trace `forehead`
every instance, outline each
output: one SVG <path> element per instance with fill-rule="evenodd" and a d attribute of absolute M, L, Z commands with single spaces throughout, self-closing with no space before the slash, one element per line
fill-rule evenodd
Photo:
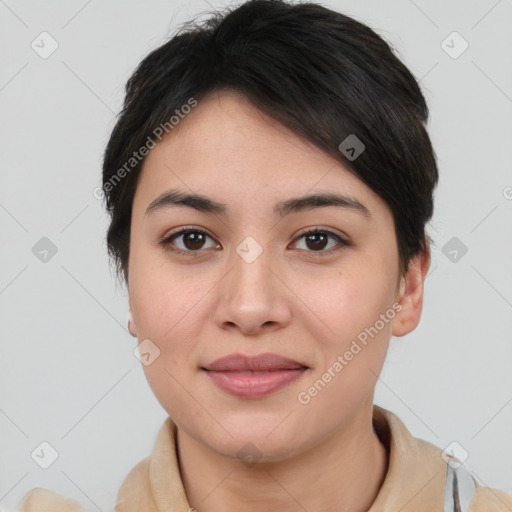
<path fill-rule="evenodd" d="M 179 158 L 180 162 L 188 164 L 188 168 L 192 169 L 197 161 L 203 166 L 206 158 L 209 162 L 209 168 L 214 168 L 219 163 L 225 167 L 232 164 L 231 174 L 238 169 L 242 175 L 255 167 L 262 171 L 262 167 L 273 170 L 279 168 L 285 171 L 292 168 L 333 164 L 333 160 L 317 147 L 256 107 L 243 95 L 234 91 L 215 91 L 199 101 L 197 106 L 176 125 L 147 157 L 144 167 L 151 166 L 154 160 L 169 160 Z"/>
<path fill-rule="evenodd" d="M 310 193 L 332 191 L 356 197 L 370 208 L 379 207 L 380 198 L 358 178 L 337 161 L 317 147 L 260 110 L 241 94 L 230 91 L 216 91 L 200 101 L 156 147 L 150 151 L 144 162 L 136 196 L 143 197 L 144 207 L 164 191 L 171 188 L 218 198 L 222 202 L 237 202 L 241 208 L 245 202 L 255 208 L 267 195 L 272 203 L 289 196 L 297 197 Z"/>

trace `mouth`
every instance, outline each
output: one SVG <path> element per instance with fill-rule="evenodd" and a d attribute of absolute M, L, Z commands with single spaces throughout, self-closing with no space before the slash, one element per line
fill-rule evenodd
<path fill-rule="evenodd" d="M 291 384 L 303 376 L 309 367 L 293 360 L 272 354 L 264 354 L 254 357 L 244 356 L 237 353 L 217 360 L 209 365 L 199 368 L 203 373 L 218 389 L 232 396 L 243 399 L 255 399 L 267 396 Z"/>
<path fill-rule="evenodd" d="M 303 367 L 296 369 L 285 369 L 269 371 L 215 371 L 203 369 L 202 370 L 210 380 L 222 391 L 238 398 L 251 399 L 261 398 L 269 395 L 289 385 L 301 377 L 308 369 Z"/>
<path fill-rule="evenodd" d="M 265 353 L 254 356 L 245 355 L 236 353 L 220 358 L 209 364 L 201 367 L 203 369 L 207 371 L 230 372 L 246 372 L 250 373 L 261 372 L 267 372 L 287 370 L 295 370 L 305 368 L 309 368 L 305 364 L 289 358 L 280 355 L 269 353 Z"/>

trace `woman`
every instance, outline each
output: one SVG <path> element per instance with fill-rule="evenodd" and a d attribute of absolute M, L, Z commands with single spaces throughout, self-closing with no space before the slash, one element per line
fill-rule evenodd
<path fill-rule="evenodd" d="M 512 510 L 512 495 L 478 485 L 463 465 L 430 443 L 413 437 L 396 415 L 373 404 L 374 389 L 392 336 L 403 336 L 415 329 L 421 317 L 424 280 L 430 264 L 430 240 L 424 229 L 433 212 L 433 196 L 438 177 L 435 155 L 425 128 L 429 111 L 416 80 L 381 38 L 364 24 L 315 4 L 292 5 L 276 0 L 252 0 L 227 13 L 186 29 L 145 58 L 127 84 L 125 105 L 105 151 L 102 186 L 111 220 L 107 236 L 109 251 L 129 291 L 130 313 L 129 330 L 139 341 L 140 356 L 149 384 L 169 416 L 160 431 L 152 454 L 132 469 L 118 492 L 117 512 L 181 511 L 216 512 L 230 510 L 418 512 L 469 510 L 473 512 Z M 21 511 L 81 510 L 77 503 L 36 488 L 23 499 Z"/>

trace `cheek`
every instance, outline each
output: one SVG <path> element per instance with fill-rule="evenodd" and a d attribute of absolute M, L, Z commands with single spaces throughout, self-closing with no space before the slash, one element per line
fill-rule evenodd
<path fill-rule="evenodd" d="M 162 265 L 151 265 L 147 259 L 143 265 L 138 265 L 135 259 L 133 266 L 133 273 L 130 278 L 130 298 L 140 336 L 147 337 L 153 339 L 158 343 L 164 344 L 179 332 L 182 339 L 185 331 L 197 325 L 196 318 L 199 311 L 201 298 L 206 294 L 209 288 L 205 280 L 197 277 L 191 267 L 187 269 L 162 268 Z"/>
<path fill-rule="evenodd" d="M 317 335 L 317 347 L 322 353 L 321 361 L 302 390 L 302 404 L 306 402 L 310 405 L 304 411 L 316 411 L 320 414 L 327 409 L 332 410 L 332 417 L 326 421 L 334 426 L 339 418 L 357 409 L 362 401 L 371 395 L 385 360 L 390 338 L 392 321 L 395 311 L 392 307 L 392 280 L 380 277 L 378 272 L 354 272 L 349 275 L 348 270 L 340 274 L 336 283 L 331 282 L 328 293 L 320 294 L 318 290 L 313 289 L 314 299 L 320 305 L 319 312 L 322 323 L 328 326 L 328 336 Z"/>
<path fill-rule="evenodd" d="M 344 269 L 336 271 L 330 275 L 328 280 L 321 280 L 308 278 L 308 292 L 304 300 L 307 304 L 311 304 L 314 311 L 325 326 L 330 334 L 329 338 L 346 341 L 366 328 L 374 325 L 381 315 L 391 308 L 394 295 L 394 277 L 382 265 L 360 262 L 359 264 L 347 265 Z M 381 330 L 388 331 L 390 326 L 386 322 L 386 328 Z"/>
<path fill-rule="evenodd" d="M 186 390 L 192 388 L 189 382 L 192 376 L 191 369 L 197 356 L 194 342 L 200 338 L 199 330 L 204 321 L 198 317 L 201 311 L 200 299 L 204 294 L 202 287 L 194 285 L 182 276 L 171 279 L 156 272 L 146 272 L 134 281 L 134 287 L 131 291 L 133 307 L 137 310 L 137 324 L 139 341 L 148 337 L 156 347 L 158 355 L 151 364 L 143 367 L 148 382 L 155 396 L 166 411 L 187 411 L 187 414 L 196 414 L 200 411 L 193 411 L 194 404 Z"/>
<path fill-rule="evenodd" d="M 161 281 L 155 284 L 147 274 L 145 279 L 138 281 L 131 291 L 131 299 L 134 309 L 137 313 L 137 331 L 139 342 L 148 344 L 145 340 L 150 339 L 149 347 L 156 356 L 149 364 L 144 364 L 144 356 L 142 357 L 145 376 L 155 396 L 165 410 L 170 411 L 180 410 L 187 405 L 183 398 L 183 387 L 188 388 L 187 380 L 189 369 L 186 364 L 192 362 L 193 350 L 193 345 L 192 341 L 195 337 L 192 332 L 187 332 L 187 328 L 194 325 L 193 310 L 187 315 L 186 305 L 189 303 L 182 293 L 176 293 L 173 289 L 163 285 Z"/>
<path fill-rule="evenodd" d="M 318 286 L 310 288 L 311 303 L 318 305 L 318 315 L 322 322 L 317 325 L 327 325 L 328 329 L 320 328 L 328 334 L 324 336 L 317 335 L 318 348 L 323 352 L 321 362 L 312 376 L 310 384 L 314 386 L 312 393 L 318 392 L 318 397 L 314 399 L 317 408 L 328 407 L 334 402 L 347 407 L 353 407 L 372 391 L 385 359 L 391 335 L 392 320 L 396 314 L 392 306 L 394 294 L 394 277 L 385 264 L 383 258 L 380 263 L 359 258 L 358 262 L 344 267 L 332 275 L 327 288 Z"/>

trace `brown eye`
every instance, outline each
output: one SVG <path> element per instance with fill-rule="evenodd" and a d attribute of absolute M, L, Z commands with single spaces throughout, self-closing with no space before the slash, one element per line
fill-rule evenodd
<path fill-rule="evenodd" d="M 188 232 L 181 235 L 182 237 L 183 243 L 186 248 L 192 250 L 197 250 L 201 249 L 204 243 L 205 239 L 205 235 L 201 233 L 193 232 Z"/>
<path fill-rule="evenodd" d="M 307 252 L 315 252 L 323 254 L 324 253 L 330 254 L 335 251 L 349 245 L 349 243 L 336 234 L 326 230 L 315 229 L 305 232 L 295 240 L 304 240 Z M 334 251 L 329 250 L 325 250 L 329 243 L 329 239 L 333 239 L 338 243 L 330 246 L 328 249 L 332 249 L 334 246 Z"/>
<path fill-rule="evenodd" d="M 201 252 L 205 247 L 205 243 L 207 239 L 213 239 L 205 232 L 203 230 L 187 228 L 172 234 L 159 242 L 166 250 L 182 254 L 192 254 L 195 252 Z M 181 242 L 181 246 L 176 243 L 175 241 Z M 214 247 L 219 247 L 218 244 L 214 245 Z"/>
<path fill-rule="evenodd" d="M 205 251 L 203 249 L 213 248 L 217 249 L 221 246 L 214 243 L 208 247 L 206 244 L 208 239 L 213 240 L 211 236 L 203 230 L 190 228 L 185 228 L 166 237 L 158 243 L 169 251 L 180 254 L 193 256 Z M 305 244 L 305 248 L 300 248 L 306 252 L 315 253 L 319 255 L 330 254 L 346 246 L 351 244 L 338 235 L 327 230 L 322 230 L 317 228 L 304 233 L 296 239 L 297 241 L 304 240 Z M 329 240 L 333 240 L 337 243 L 329 247 Z"/>
<path fill-rule="evenodd" d="M 327 243 L 329 238 L 326 234 L 322 233 L 315 233 L 309 234 L 305 237 L 306 244 L 310 249 L 315 250 L 319 250 L 324 249 Z"/>

